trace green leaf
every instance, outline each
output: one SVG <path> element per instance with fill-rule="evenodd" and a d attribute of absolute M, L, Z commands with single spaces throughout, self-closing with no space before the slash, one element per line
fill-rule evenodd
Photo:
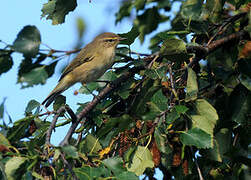
<path fill-rule="evenodd" d="M 110 158 L 103 160 L 103 164 L 112 171 L 115 175 L 119 175 L 126 170 L 123 166 L 123 163 L 122 158 L 118 157 L 112 157 L 114 158 Z"/>
<path fill-rule="evenodd" d="M 13 60 L 9 53 L 2 50 L 0 50 L 0 76 L 3 72 L 4 73 L 10 70 L 13 65 Z"/>
<path fill-rule="evenodd" d="M 162 66 L 160 67 L 159 67 L 155 69 L 146 69 L 145 71 L 145 75 L 151 78 L 152 79 L 165 79 L 167 75 L 166 74 L 167 70 L 167 66 Z"/>
<path fill-rule="evenodd" d="M 54 103 L 53 102 L 53 107 L 54 111 L 57 111 L 58 109 L 66 104 L 66 97 L 62 95 L 60 95 L 56 97 Z"/>
<path fill-rule="evenodd" d="M 40 106 L 40 103 L 35 100 L 30 100 L 32 101 L 29 101 L 27 106 L 26 107 L 25 111 L 26 113 L 30 113 L 33 112 L 31 111 Z"/>
<path fill-rule="evenodd" d="M 110 71 L 107 72 L 97 80 L 106 81 L 112 81 L 118 78 L 117 77 L 117 76 L 115 72 L 110 70 Z M 101 82 L 101 83 L 98 84 L 105 84 Z"/>
<path fill-rule="evenodd" d="M 117 179 L 122 180 L 139 180 L 139 179 L 134 173 L 130 172 L 127 172 L 125 171 L 116 176 Z"/>
<path fill-rule="evenodd" d="M 196 146 L 198 148 L 208 148 L 212 147 L 211 140 L 211 135 L 202 130 L 198 128 L 192 128 L 186 132 L 182 132 L 181 136 L 180 134 L 180 139 L 183 144 L 185 145 L 192 146 Z"/>
<path fill-rule="evenodd" d="M 158 110 L 160 112 L 161 112 L 165 111 L 168 107 L 168 98 L 167 100 L 166 96 L 164 96 L 161 89 L 157 91 L 153 96 L 150 103 L 155 106 Z"/>
<path fill-rule="evenodd" d="M 81 86 L 81 88 L 77 91 L 80 93 L 89 95 L 87 94 L 89 94 L 95 90 L 96 90 L 100 87 L 99 84 L 100 83 L 95 82 L 91 82 L 86 85 Z"/>
<path fill-rule="evenodd" d="M 184 1 L 183 4 L 181 8 L 181 14 L 183 18 L 187 19 L 198 20 L 200 17 L 200 13 L 201 15 L 203 5 L 203 1 L 199 0 L 186 0 L 188 1 Z"/>
<path fill-rule="evenodd" d="M 39 30 L 34 26 L 26 26 L 18 33 L 17 37 L 14 42 L 13 45 L 14 50 L 23 53 L 24 58 L 25 57 L 36 57 L 37 54 L 39 50 L 39 48 L 41 41 L 41 36 Z"/>
<path fill-rule="evenodd" d="M 186 106 L 182 105 L 176 105 L 175 108 L 178 114 L 184 114 L 189 110 Z"/>
<path fill-rule="evenodd" d="M 199 128 L 206 132 L 206 133 L 210 134 L 211 137 L 213 137 L 214 128 L 218 119 L 219 119 L 218 115 L 214 107 L 205 100 L 203 99 L 197 99 L 195 103 L 196 110 L 198 114 L 199 115 L 191 115 L 192 120 L 193 124 L 193 127 Z"/>
<path fill-rule="evenodd" d="M 140 93 L 139 93 L 134 102 L 136 103 L 132 104 L 132 105 L 131 109 L 133 114 L 136 115 L 140 116 L 141 115 L 145 115 L 147 108 L 147 104 L 151 99 L 154 94 L 160 89 L 159 82 L 160 81 L 155 82 L 151 79 L 147 79 L 149 80 L 144 81 L 143 86 Z"/>
<path fill-rule="evenodd" d="M 240 75 L 239 78 L 240 81 L 242 85 L 244 85 L 250 92 L 251 90 L 251 78 L 245 75 Z"/>
<path fill-rule="evenodd" d="M 6 100 L 6 98 L 4 98 L 2 103 L 0 105 L 0 119 L 3 119 L 4 115 L 4 104 Z"/>
<path fill-rule="evenodd" d="M 127 170 L 133 172 L 138 176 L 139 176 L 143 174 L 146 168 L 152 168 L 154 167 L 154 163 L 153 162 L 151 153 L 147 147 L 142 146 L 138 146 L 136 151 L 132 160 L 131 166 L 126 168 L 129 169 Z"/>
<path fill-rule="evenodd" d="M 115 24 L 116 24 L 122 20 L 124 18 L 130 16 L 131 11 L 133 7 L 133 5 L 131 1 L 123 1 L 123 3 L 120 7 L 119 11 L 115 14 L 116 18 Z"/>
<path fill-rule="evenodd" d="M 82 38 L 84 33 L 86 29 L 86 25 L 83 19 L 84 18 L 79 18 L 81 17 L 77 18 L 76 22 L 77 20 L 76 24 L 77 23 L 78 37 L 80 40 Z"/>
<path fill-rule="evenodd" d="M 139 10 L 144 9 L 146 1 L 147 0 L 135 0 L 134 4 L 136 8 L 136 10 Z"/>
<path fill-rule="evenodd" d="M 35 116 L 30 116 L 26 117 L 17 121 L 16 120 L 13 126 L 9 131 L 8 129 L 7 136 L 8 140 L 12 143 L 13 142 L 18 141 L 23 138 L 27 135 L 28 128 L 32 120 L 34 120 Z"/>
<path fill-rule="evenodd" d="M 61 147 L 62 151 L 67 155 L 65 156 L 76 159 L 80 156 L 78 156 L 77 148 L 73 146 L 69 145 Z"/>
<path fill-rule="evenodd" d="M 113 136 L 115 136 L 120 132 L 122 132 L 133 127 L 135 125 L 133 120 L 132 117 L 127 114 L 125 114 L 119 117 L 113 118 L 109 118 L 109 119 L 98 131 L 98 137 L 100 137 L 101 138 L 109 133 L 113 132 Z"/>
<path fill-rule="evenodd" d="M 50 64 L 45 66 L 45 69 L 48 75 L 48 78 L 52 76 L 54 74 L 55 68 L 58 62 L 59 61 L 56 61 Z"/>
<path fill-rule="evenodd" d="M 80 148 L 81 146 L 81 151 L 91 154 L 95 154 L 99 152 L 98 151 L 102 149 L 102 148 L 101 144 L 100 144 L 98 139 L 91 134 L 88 134 L 85 138 L 81 143 Z"/>
<path fill-rule="evenodd" d="M 108 177 L 110 174 L 106 168 L 102 167 L 95 168 L 93 167 L 86 166 L 84 167 L 78 168 L 74 168 L 73 170 L 79 179 L 83 180 L 87 179 L 85 180 L 99 179 L 101 177 Z"/>
<path fill-rule="evenodd" d="M 158 149 L 163 153 L 168 154 L 172 152 L 172 151 L 168 144 L 167 143 L 167 135 L 165 134 L 161 134 L 160 130 L 158 129 L 160 128 L 155 128 L 154 134 L 154 138 L 155 138 Z"/>
<path fill-rule="evenodd" d="M 7 146 L 7 147 L 11 145 L 7 138 L 1 133 L 0 134 L 0 145 L 2 145 Z"/>
<path fill-rule="evenodd" d="M 185 101 L 188 102 L 192 100 L 198 99 L 197 98 L 198 89 L 197 78 L 196 73 L 191 69 L 193 68 L 188 68 L 188 76 L 187 83 L 186 92 L 186 96 Z"/>
<path fill-rule="evenodd" d="M 222 128 L 224 129 L 220 129 L 220 130 L 215 136 L 213 147 L 212 149 L 207 149 L 201 152 L 199 152 L 206 156 L 210 159 L 214 161 L 222 162 L 225 154 L 228 152 L 231 146 L 231 141 L 232 143 L 231 136 L 231 132 L 226 128 Z"/>
<path fill-rule="evenodd" d="M 143 14 L 137 16 L 135 20 L 134 21 L 134 25 L 139 28 L 138 29 L 140 33 L 139 38 L 142 44 L 144 41 L 145 35 L 149 34 L 150 33 L 156 29 L 157 29 L 158 26 L 160 22 L 164 22 L 164 21 L 168 20 L 168 17 L 161 16 L 157 8 L 158 7 L 153 7 L 145 10 Z"/>
<path fill-rule="evenodd" d="M 251 104 L 251 95 L 250 91 L 246 89 L 243 85 L 238 85 L 231 94 L 230 96 L 229 109 L 230 116 L 232 120 L 233 121 L 238 123 L 244 126 L 248 126 L 249 122 L 249 118 L 248 115 L 250 114 Z"/>
<path fill-rule="evenodd" d="M 202 15 L 204 20 L 205 19 L 208 20 L 208 18 L 211 22 L 216 23 L 220 21 L 222 16 L 223 11 L 223 7 L 225 3 L 225 1 L 219 0 L 213 0 L 209 1 L 206 1 L 206 3 L 204 7 Z"/>
<path fill-rule="evenodd" d="M 135 26 L 133 26 L 131 30 L 129 32 L 121 34 L 117 34 L 121 37 L 126 38 L 126 40 L 121 41 L 120 45 L 121 44 L 131 45 L 139 35 L 139 32 L 137 27 Z"/>
<path fill-rule="evenodd" d="M 19 76 L 18 82 L 22 84 L 22 88 L 31 87 L 34 85 L 41 84 L 45 84 L 46 80 L 48 77 L 48 75 L 45 69 L 45 67 L 39 67 L 37 68 L 36 68 L 32 70 L 28 73 L 24 74 L 20 77 Z"/>
<path fill-rule="evenodd" d="M 166 123 L 169 124 L 173 124 L 171 123 L 176 122 L 174 121 L 178 119 L 179 117 L 180 119 L 180 114 L 177 112 L 175 108 L 174 108 L 170 111 L 172 112 L 167 113 L 166 119 Z"/>
<path fill-rule="evenodd" d="M 170 57 L 171 59 L 173 55 L 180 55 L 184 56 L 187 52 L 186 51 L 186 45 L 184 41 L 180 39 L 170 38 L 172 39 L 168 39 L 164 41 L 161 47 L 160 52 L 163 55 L 167 56 L 168 60 Z"/>
<path fill-rule="evenodd" d="M 42 17 L 46 17 L 46 19 L 51 19 L 53 25 L 61 24 L 65 22 L 65 17 L 69 12 L 74 10 L 75 9 L 77 5 L 77 1 L 75 0 L 52 0 L 47 3 L 44 4 L 42 10 Z"/>
<path fill-rule="evenodd" d="M 23 165 L 27 159 L 28 158 L 20 157 L 11 157 L 13 158 L 9 159 L 5 165 L 5 172 L 7 176 L 7 179 L 10 180 L 14 180 L 19 179 L 21 174 L 17 173 L 20 168 L 25 169 L 25 165 L 24 167 Z"/>

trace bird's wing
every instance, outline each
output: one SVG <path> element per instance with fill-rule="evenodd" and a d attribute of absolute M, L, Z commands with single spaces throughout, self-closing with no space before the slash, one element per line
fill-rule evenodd
<path fill-rule="evenodd" d="M 87 56 L 86 57 L 85 52 L 80 52 L 74 60 L 66 67 L 61 76 L 59 80 L 59 81 L 63 79 L 66 75 L 72 71 L 77 67 L 83 64 L 84 63 L 91 61 L 93 58 L 93 56 Z M 82 58 L 85 57 L 84 59 Z"/>

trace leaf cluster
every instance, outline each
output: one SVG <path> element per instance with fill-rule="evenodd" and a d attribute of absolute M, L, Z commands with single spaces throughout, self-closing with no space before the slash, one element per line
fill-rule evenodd
<path fill-rule="evenodd" d="M 174 1 L 158 0 L 129 0 L 123 1 L 116 15 L 116 24 L 127 17 L 133 17 L 134 24 L 130 32 L 120 35 L 128 39 L 122 43 L 131 45 L 138 36 L 142 43 L 146 35 L 155 31 L 160 23 L 169 22 L 172 27 L 157 34 L 152 38 L 149 47 L 153 53 L 148 55 L 138 53 L 132 54 L 129 48 L 125 47 L 117 49 L 116 62 L 123 62 L 125 65 L 118 66 L 107 72 L 101 77 L 99 82 L 93 82 L 80 89 L 80 93 L 89 94 L 93 92 L 99 95 L 92 101 L 79 104 L 77 112 L 73 112 L 65 103 L 65 97 L 61 96 L 54 102 L 53 111 L 44 113 L 40 111 L 40 104 L 34 100 L 30 101 L 26 108 L 24 118 L 12 122 L 5 109 L 4 102 L 0 105 L 0 118 L 5 122 L 1 125 L 0 140 L 0 178 L 5 179 L 14 179 L 18 178 L 27 179 L 44 179 L 48 177 L 52 179 L 73 179 L 137 179 L 140 174 L 153 179 L 156 167 L 162 171 L 165 179 L 238 179 L 250 178 L 251 88 L 250 30 L 251 22 L 250 4 L 246 1 L 224 1 L 214 0 L 210 1 L 190 0 L 181 2 L 181 6 L 175 17 L 171 19 L 165 13 L 171 11 Z M 26 83 L 25 87 L 37 84 L 44 84 L 47 78 L 51 76 L 58 61 L 54 57 L 55 49 L 46 54 L 38 52 L 42 37 L 35 26 L 26 26 L 21 30 L 13 44 L 0 51 L 0 72 L 4 73 L 10 69 L 13 63 L 11 55 L 15 51 L 23 54 L 24 59 L 20 65 L 17 82 Z M 73 9 L 76 4 L 58 0 L 49 2 L 43 6 L 43 15 L 52 20 L 54 24 L 62 23 L 66 14 Z M 70 139 L 66 146 L 54 146 L 49 143 L 52 130 L 65 125 L 70 125 Z M 52 64 L 45 65 L 41 64 L 45 58 L 55 59 Z M 130 72 L 132 74 L 115 86 L 117 80 Z M 52 115 L 55 127 L 48 120 Z M 193 36 L 190 43 L 187 39 L 188 34 Z M 83 112 L 87 112 L 84 117 L 80 117 Z M 75 124 L 79 120 L 81 124 Z M 5 117 L 9 119 L 8 124 Z"/>

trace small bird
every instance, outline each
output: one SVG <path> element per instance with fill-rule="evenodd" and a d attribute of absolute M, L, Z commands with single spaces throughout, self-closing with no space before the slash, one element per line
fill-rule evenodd
<path fill-rule="evenodd" d="M 57 85 L 42 103 L 47 108 L 54 100 L 57 96 L 76 83 L 80 82 L 84 85 L 87 83 L 95 81 L 105 73 L 112 66 L 114 62 L 115 50 L 120 41 L 126 39 L 121 37 L 114 33 L 106 32 L 96 36 L 94 40 L 88 44 L 83 48 L 72 62 L 66 67 L 61 76 Z"/>

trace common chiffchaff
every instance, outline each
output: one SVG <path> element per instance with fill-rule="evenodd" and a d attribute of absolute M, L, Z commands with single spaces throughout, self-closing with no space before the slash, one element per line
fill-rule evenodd
<path fill-rule="evenodd" d="M 48 96 L 42 103 L 46 108 L 54 101 L 55 97 L 60 94 L 71 86 L 78 82 L 80 82 L 84 85 L 87 83 L 95 81 L 100 77 L 113 65 L 114 61 L 115 51 L 116 47 L 120 41 L 124 39 L 116 34 L 107 32 L 99 35 L 90 43 L 85 46 L 71 63 L 66 67 L 61 76 L 57 85 Z"/>

